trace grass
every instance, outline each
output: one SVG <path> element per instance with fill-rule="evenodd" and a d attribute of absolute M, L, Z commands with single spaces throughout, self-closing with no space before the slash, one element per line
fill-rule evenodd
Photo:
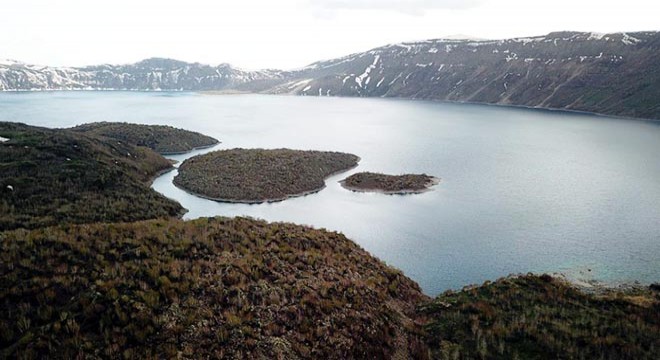
<path fill-rule="evenodd" d="M 437 297 L 434 301 L 420 309 L 420 314 L 428 319 L 426 330 L 434 358 L 443 359 L 655 359 L 660 348 L 660 293 L 647 289 L 639 289 L 627 291 L 609 291 L 602 294 L 587 294 L 561 280 L 546 275 L 540 276 L 529 275 L 520 277 L 508 278 L 457 292 L 449 291 Z"/>
<path fill-rule="evenodd" d="M 289 197 L 317 191 L 325 186 L 324 179 L 332 174 L 349 169 L 357 165 L 359 158 L 355 155 L 337 152 L 306 151 L 285 149 L 266 150 L 262 149 L 233 149 L 213 152 L 193 157 L 183 162 L 179 168 L 179 173 L 174 179 L 175 185 L 199 195 L 220 201 L 253 203 L 282 200 Z"/>
<path fill-rule="evenodd" d="M 424 174 L 387 175 L 378 173 L 366 172 L 362 172 L 351 175 L 342 181 L 342 185 L 348 189 L 362 191 L 381 191 L 387 193 L 408 193 L 421 192 L 427 190 L 430 186 L 434 185 L 436 180 L 434 177 Z"/>
<path fill-rule="evenodd" d="M 427 300 L 417 285 L 399 271 L 386 266 L 340 234 L 284 223 L 268 223 L 245 218 L 211 218 L 185 222 L 180 220 L 158 220 L 118 224 L 70 225 L 27 231 L 0 232 L 0 357 L 41 358 L 48 356 L 64 357 L 143 358 L 269 358 L 390 358 L 397 352 L 419 357 L 427 352 L 420 330 L 412 321 L 416 303 Z"/>
<path fill-rule="evenodd" d="M 75 126 L 72 130 L 94 135 L 108 137 L 132 144 L 147 147 L 161 154 L 171 154 L 184 153 L 198 148 L 209 147 L 219 143 L 217 139 L 195 132 L 162 125 L 146 125 L 125 123 L 105 122 L 97 122 Z"/>
<path fill-rule="evenodd" d="M 149 149 L 111 140 L 64 130 L 54 130 L 13 123 L 0 123 L 0 135 L 11 140 L 0 144 L 0 230 L 19 228 L 34 228 L 63 223 L 80 223 L 130 221 L 179 215 L 183 210 L 179 204 L 157 193 L 149 187 L 150 180 L 156 175 L 171 168 L 171 163 Z"/>

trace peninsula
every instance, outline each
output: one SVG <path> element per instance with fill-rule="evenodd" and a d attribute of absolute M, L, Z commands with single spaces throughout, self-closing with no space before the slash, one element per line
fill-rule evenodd
<path fill-rule="evenodd" d="M 185 211 L 181 205 L 150 188 L 149 184 L 154 177 L 173 168 L 170 161 L 148 148 L 114 140 L 105 137 L 63 129 L 50 129 L 0 121 L 0 137 L 9 139 L 0 143 L 0 231 L 18 228 L 34 228 L 65 223 L 119 222 L 180 216 Z"/>
<path fill-rule="evenodd" d="M 132 144 L 147 147 L 161 154 L 166 155 L 182 154 L 196 149 L 207 148 L 215 145 L 219 143 L 217 139 L 204 135 L 200 133 L 163 125 L 149 125 L 125 123 L 103 122 L 97 122 L 75 126 L 72 130 L 89 134 L 111 138 Z"/>

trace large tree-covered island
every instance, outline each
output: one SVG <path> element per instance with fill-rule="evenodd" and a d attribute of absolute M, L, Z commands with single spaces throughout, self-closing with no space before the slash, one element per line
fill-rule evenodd
<path fill-rule="evenodd" d="M 217 201 L 247 203 L 255 203 L 279 201 L 316 192 L 324 188 L 324 179 L 330 176 L 357 166 L 360 157 L 348 153 L 281 149 L 266 150 L 262 149 L 230 149 L 196 156 L 186 160 L 179 166 L 179 173 L 174 179 L 174 184 L 193 194 Z"/>
<path fill-rule="evenodd" d="M 408 194 L 419 193 L 427 191 L 433 186 L 439 183 L 439 178 L 423 174 L 388 175 L 384 174 L 369 172 L 360 172 L 350 176 L 340 182 L 344 188 L 354 191 L 363 192 L 379 192 L 387 194 Z"/>

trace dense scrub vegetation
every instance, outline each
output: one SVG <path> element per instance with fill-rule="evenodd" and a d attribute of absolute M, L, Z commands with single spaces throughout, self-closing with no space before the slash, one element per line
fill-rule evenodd
<path fill-rule="evenodd" d="M 220 201 L 253 203 L 282 200 L 292 196 L 301 195 L 320 190 L 325 186 L 324 179 L 332 174 L 355 167 L 360 159 L 355 155 L 337 152 L 307 151 L 284 149 L 265 150 L 261 149 L 234 149 L 213 152 L 189 158 L 180 165 L 178 174 L 174 179 L 175 185 L 202 196 Z"/>
<path fill-rule="evenodd" d="M 104 122 L 97 122 L 75 126 L 72 130 L 83 132 L 90 134 L 103 136 L 112 138 L 140 146 L 144 146 L 162 154 L 169 154 L 184 153 L 199 148 L 209 147 L 218 143 L 217 139 L 195 132 L 162 125 L 148 125 L 124 123 Z"/>
<path fill-rule="evenodd" d="M 148 188 L 147 184 L 156 173 L 172 168 L 170 163 L 152 150 L 105 137 L 66 130 L 52 130 L 13 123 L 0 123 L 0 154 L 0 358 L 271 358 L 521 359 L 655 359 L 660 348 L 660 286 L 589 294 L 547 275 L 513 277 L 456 292 L 449 291 L 432 300 L 423 295 L 416 283 L 373 257 L 341 234 L 284 223 L 269 223 L 245 218 L 210 218 L 186 222 L 169 218 L 182 212 L 181 206 Z M 182 179 L 211 192 L 234 199 L 271 199 L 322 188 L 324 176 L 356 165 L 358 158 L 350 154 L 284 150 L 245 150 L 235 149 L 193 158 L 183 164 Z"/>
<path fill-rule="evenodd" d="M 607 291 L 603 294 L 587 294 L 564 282 L 546 275 L 538 276 L 531 275 L 501 280 L 458 292 L 446 292 L 421 309 L 421 313 L 429 318 L 427 330 L 434 358 L 445 359 L 656 359 L 660 349 L 660 293 L 647 289 L 630 290 L 625 292 Z"/>
<path fill-rule="evenodd" d="M 386 266 L 340 234 L 284 223 L 268 223 L 244 218 L 210 218 L 185 222 L 180 220 L 157 220 L 118 224 L 70 225 L 33 230 L 17 230 L 0 233 L 0 357 L 41 358 L 48 355 L 65 358 L 208 358 L 276 359 L 311 358 L 327 359 L 424 357 L 428 353 L 420 329 L 412 320 L 416 304 L 428 300 L 416 284 L 397 270 Z"/>
<path fill-rule="evenodd" d="M 356 191 L 377 191 L 391 194 L 414 193 L 422 192 L 426 190 L 437 183 L 438 179 L 434 177 L 424 174 L 387 175 L 378 173 L 368 172 L 361 172 L 352 175 L 341 181 L 342 186 L 348 189 Z"/>
<path fill-rule="evenodd" d="M 32 228 L 62 223 L 80 223 L 126 221 L 175 216 L 184 211 L 180 205 L 149 188 L 148 183 L 153 176 L 172 167 L 170 162 L 149 149 L 65 130 L 54 130 L 29 126 L 21 124 L 0 122 L 0 135 L 10 141 L 0 142 L 0 230 L 18 228 Z"/>

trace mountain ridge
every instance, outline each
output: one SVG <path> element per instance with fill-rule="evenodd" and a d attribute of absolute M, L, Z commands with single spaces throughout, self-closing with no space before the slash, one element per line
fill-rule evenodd
<path fill-rule="evenodd" d="M 660 119 L 660 85 L 660 63 L 654 60 L 660 56 L 660 31 L 609 34 L 563 31 L 545 35 L 498 40 L 438 39 L 391 44 L 329 60 L 318 61 L 299 69 L 245 71 L 227 64 L 215 66 L 163 58 L 149 58 L 133 64 L 88 66 L 80 68 L 59 68 L 0 62 L 0 91 L 53 90 L 85 90 L 200 91 L 227 90 L 271 94 L 288 94 L 313 96 L 388 97 L 506 105 L 589 112 L 622 117 Z"/>

